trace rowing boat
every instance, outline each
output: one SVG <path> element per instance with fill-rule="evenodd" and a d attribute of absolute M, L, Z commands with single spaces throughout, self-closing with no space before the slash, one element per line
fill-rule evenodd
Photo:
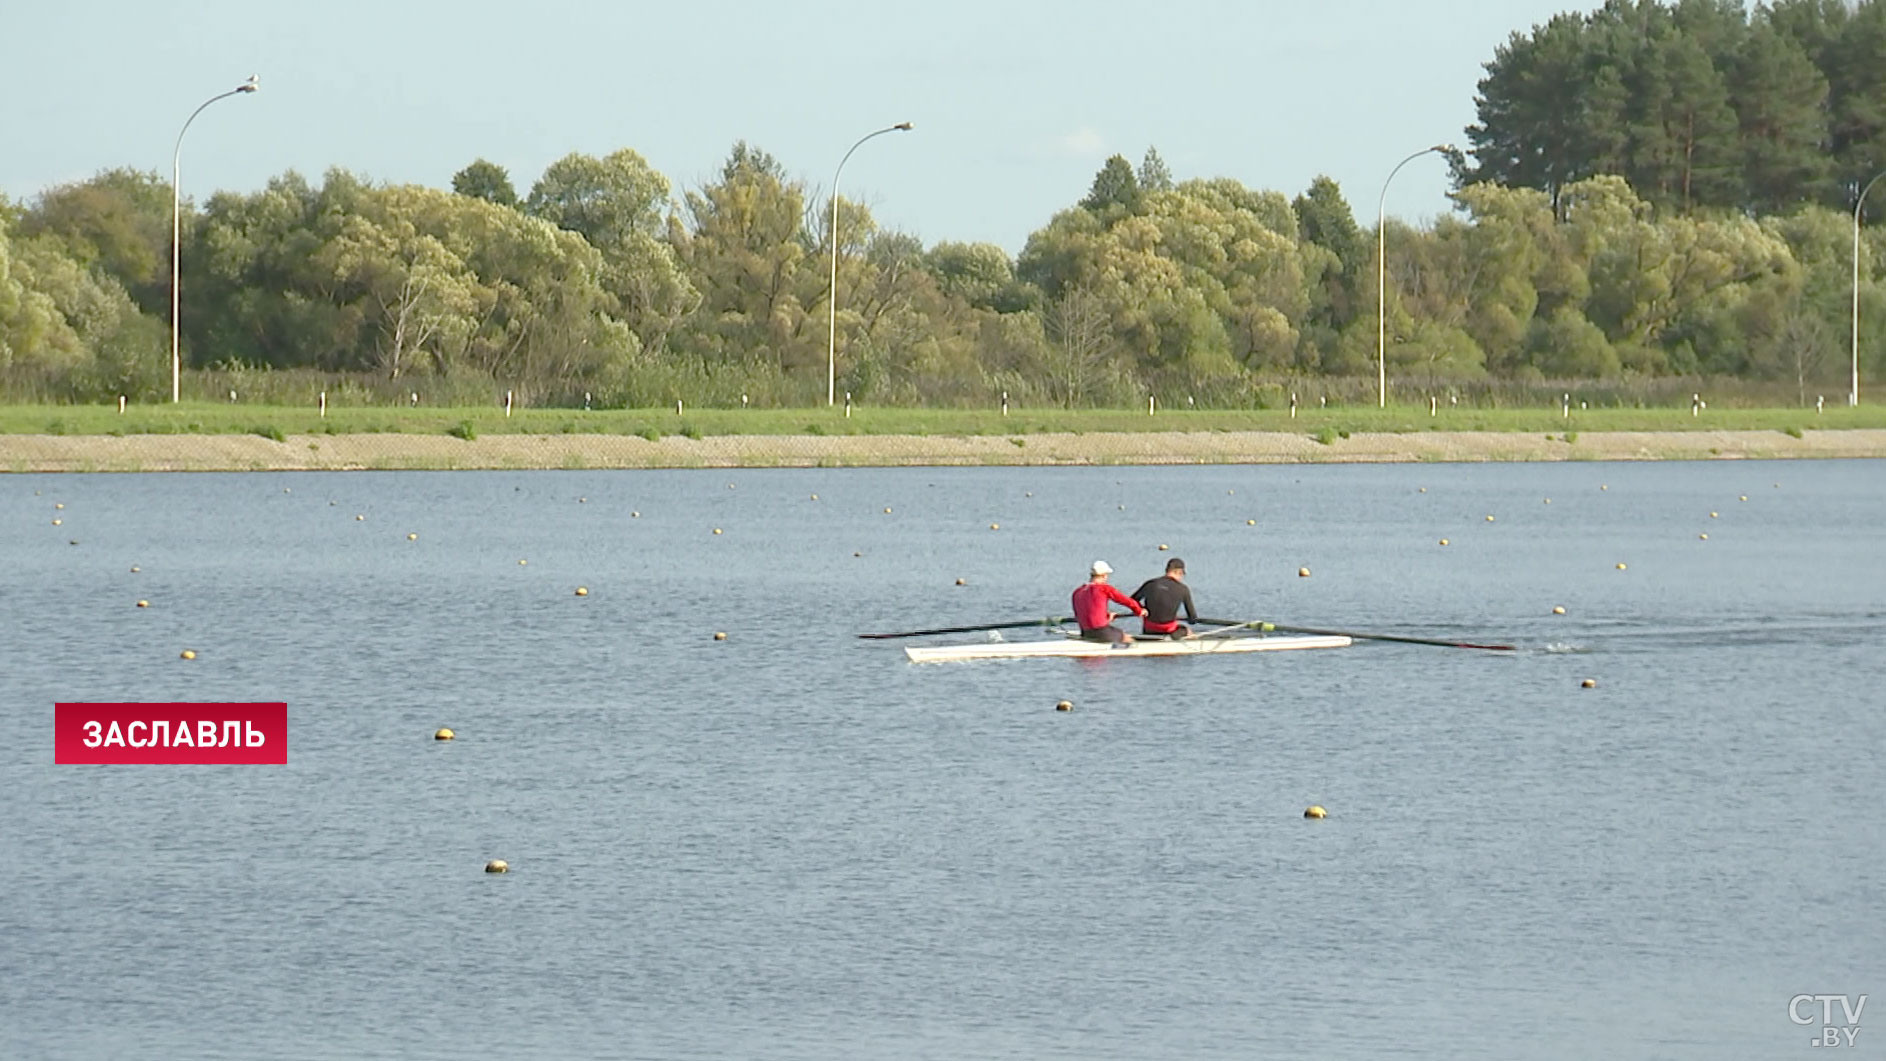
<path fill-rule="evenodd" d="M 1121 658 L 1239 653 L 1346 647 L 1353 643 L 1348 636 L 1278 636 L 1204 637 L 1181 640 L 1141 640 L 1113 644 L 1089 641 L 1070 636 L 1063 639 L 1009 643 L 1003 642 L 963 645 L 907 647 L 905 651 L 910 661 L 918 663 L 990 659 L 1048 657 L 1099 658 Z"/>

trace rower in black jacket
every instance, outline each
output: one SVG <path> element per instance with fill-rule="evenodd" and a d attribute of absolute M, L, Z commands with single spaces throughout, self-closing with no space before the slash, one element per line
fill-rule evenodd
<path fill-rule="evenodd" d="M 1179 608 L 1183 606 L 1187 623 L 1199 622 L 1189 587 L 1184 583 L 1185 565 L 1181 559 L 1168 560 L 1165 575 L 1146 581 L 1130 596 L 1145 608 L 1142 621 L 1144 634 L 1176 639 L 1193 636 L 1191 629 L 1178 621 Z"/>

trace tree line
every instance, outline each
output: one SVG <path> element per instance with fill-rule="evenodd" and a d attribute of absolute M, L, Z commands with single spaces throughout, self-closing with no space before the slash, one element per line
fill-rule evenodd
<path fill-rule="evenodd" d="M 1475 160 L 1458 160 L 1456 175 L 1462 185 L 1483 181 L 1542 190 L 1562 209 L 1562 190 L 1592 175 L 1620 175 L 1659 212 L 1731 210 L 1753 215 L 1781 214 L 1807 202 L 1850 211 L 1861 183 L 1886 168 L 1886 4 L 1877 0 L 1775 0 L 1745 12 L 1740 0 L 1610 0 L 1595 12 L 1561 14 L 1528 33 L 1515 33 L 1487 65 L 1476 102 L 1479 121 L 1466 131 Z"/>
<path fill-rule="evenodd" d="M 449 189 L 373 183 L 336 168 L 316 184 L 291 171 L 253 192 L 221 192 L 185 210 L 181 261 L 185 363 L 196 368 L 280 370 L 465 394 L 514 392 L 524 403 L 816 405 L 824 396 L 828 338 L 835 343 L 839 389 L 871 404 L 1129 406 L 1159 397 L 1220 407 L 1277 404 L 1293 380 L 1373 378 L 1377 349 L 1376 240 L 1328 177 L 1292 197 L 1226 179 L 1178 179 L 1153 149 L 1138 163 L 1110 157 L 1083 196 L 1053 216 L 1014 257 L 991 243 L 922 242 L 877 225 L 864 205 L 844 201 L 836 337 L 828 333 L 830 202 L 765 151 L 740 142 L 703 186 L 679 192 L 632 149 L 558 159 L 521 195 L 503 168 L 479 159 L 456 174 Z M 1616 0 L 1591 15 L 1566 15 L 1509 42 L 1488 65 L 1472 162 L 1456 158 L 1455 211 L 1420 229 L 1391 221 L 1386 232 L 1386 359 L 1391 378 L 1459 385 L 1712 376 L 1784 383 L 1799 397 L 1844 377 L 1851 224 L 1834 175 L 1872 156 L 1862 96 L 1886 119 L 1886 91 L 1843 81 L 1818 97 L 1822 123 L 1754 119 L 1792 93 L 1750 94 L 1760 56 L 1804 47 L 1777 26 L 1837 27 L 1820 52 L 1845 71 L 1863 42 L 1886 78 L 1886 34 L 1867 36 L 1886 5 L 1790 0 L 1747 16 L 1723 0 L 1685 0 L 1673 7 Z M 170 189 L 159 174 L 115 169 L 0 209 L 0 396 L 12 400 L 153 399 L 168 392 Z M 1649 111 L 1658 84 L 1674 93 L 1679 58 L 1744 62 L 1715 81 L 1728 97 L 1739 167 L 1719 161 L 1729 149 L 1655 139 L 1656 129 L 1705 129 L 1701 111 Z M 1886 366 L 1886 283 L 1873 272 L 1883 246 L 1868 232 L 1862 263 L 1863 373 Z M 1546 92 L 1569 69 L 1622 86 L 1621 153 L 1604 155 L 1583 81 Z M 1780 163 L 1770 146 L 1825 136 L 1822 163 Z"/>

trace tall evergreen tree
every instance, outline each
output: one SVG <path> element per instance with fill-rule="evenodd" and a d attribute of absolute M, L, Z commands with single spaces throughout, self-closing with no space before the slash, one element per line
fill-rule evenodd
<path fill-rule="evenodd" d="M 1801 202 L 1825 201 L 1831 195 L 1831 160 L 1828 153 L 1827 82 L 1798 41 L 1766 22 L 1758 22 L 1748 35 L 1734 68 L 1732 97 L 1738 116 L 1742 144 L 1745 203 L 1759 213 L 1780 213 Z"/>
<path fill-rule="evenodd" d="M 1103 213 L 1111 207 L 1118 207 L 1129 213 L 1137 209 L 1141 193 L 1138 180 L 1130 163 L 1122 156 L 1116 154 L 1108 159 L 1096 176 L 1089 193 L 1080 203 L 1081 207 L 1093 213 Z"/>
<path fill-rule="evenodd" d="M 1137 177 L 1138 184 L 1141 189 L 1148 192 L 1169 191 L 1174 187 L 1174 181 L 1170 170 L 1155 147 L 1149 146 L 1141 162 Z"/>

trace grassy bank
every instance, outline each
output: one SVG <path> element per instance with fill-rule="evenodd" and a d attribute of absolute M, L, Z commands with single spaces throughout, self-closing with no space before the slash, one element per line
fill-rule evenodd
<path fill-rule="evenodd" d="M 1190 411 L 1015 409 L 1007 416 L 992 410 L 855 409 L 848 418 L 841 409 L 653 409 L 619 410 L 519 409 L 510 416 L 491 408 L 331 408 L 324 418 L 314 408 L 218 403 L 132 406 L 121 415 L 115 406 L 0 405 L 0 434 L 73 435 L 253 434 L 279 441 L 289 435 L 401 434 L 452 435 L 466 440 L 483 435 L 614 435 L 646 438 L 728 436 L 1019 436 L 1050 433 L 1285 432 L 1327 441 L 1360 433 L 1471 432 L 1520 433 L 1747 431 L 1798 432 L 1886 428 L 1886 406 L 1830 407 L 1820 414 L 1811 409 L 1712 408 L 1695 417 L 1686 409 L 1574 409 L 1568 418 L 1555 409 L 1491 409 L 1442 406 L 1432 417 L 1426 406 L 1301 409 L 1293 419 L 1288 410 Z"/>

